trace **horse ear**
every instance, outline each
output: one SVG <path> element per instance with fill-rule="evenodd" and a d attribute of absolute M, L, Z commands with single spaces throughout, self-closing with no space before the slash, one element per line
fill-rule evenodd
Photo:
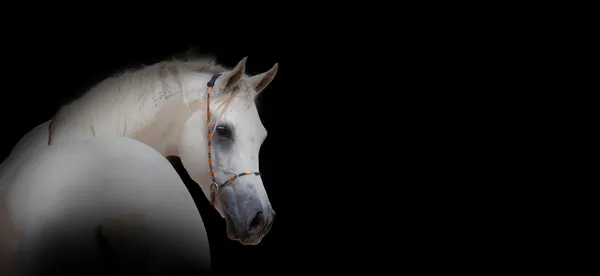
<path fill-rule="evenodd" d="M 278 68 L 278 63 L 275 63 L 275 64 L 271 69 L 266 72 L 253 76 L 249 78 L 249 81 L 254 88 L 257 93 L 259 93 L 265 89 L 270 83 L 274 78 L 277 72 Z"/>
<path fill-rule="evenodd" d="M 247 58 L 248 57 L 244 57 L 241 61 L 238 62 L 234 69 L 223 76 L 223 81 L 225 89 L 226 88 L 230 87 L 239 81 L 244 74 L 245 72 L 245 66 Z"/>

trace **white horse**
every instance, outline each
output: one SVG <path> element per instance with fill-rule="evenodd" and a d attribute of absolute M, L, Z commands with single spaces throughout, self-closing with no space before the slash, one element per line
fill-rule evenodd
<path fill-rule="evenodd" d="M 47 252 L 67 254 L 61 241 L 70 240 L 77 241 L 77 262 L 96 268 L 99 274 L 114 273 L 99 252 L 111 251 L 112 260 L 139 258 L 152 261 L 156 267 L 144 267 L 148 271 L 177 267 L 185 260 L 206 268 L 210 262 L 206 233 L 200 216 L 192 199 L 180 178 L 165 157 L 172 155 L 179 156 L 184 167 L 226 222 L 228 237 L 245 245 L 258 244 L 271 228 L 275 216 L 260 176 L 258 158 L 260 147 L 266 136 L 254 100 L 276 76 L 277 64 L 266 72 L 251 77 L 245 75 L 245 57 L 232 70 L 228 70 L 208 59 L 163 62 L 104 80 L 79 99 L 61 108 L 52 120 L 35 128 L 22 138 L 5 161 L 0 166 L 0 239 L 0 252 L 12 252 L 29 269 L 35 266 L 48 271 L 75 261 L 48 257 Z M 128 262 L 137 273 L 141 269 Z M 26 269 L 27 273 L 37 273 Z"/>

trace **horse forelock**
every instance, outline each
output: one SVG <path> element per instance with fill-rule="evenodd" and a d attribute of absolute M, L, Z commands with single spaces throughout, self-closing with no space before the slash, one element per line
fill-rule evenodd
<path fill-rule="evenodd" d="M 214 125 L 215 130 L 218 125 L 221 119 L 226 113 L 229 109 L 233 101 L 236 100 L 241 101 L 240 108 L 249 108 L 255 104 L 254 98 L 258 95 L 252 92 L 249 85 L 242 81 L 235 87 L 229 91 L 222 91 L 221 94 L 227 95 L 225 99 L 218 105 L 217 104 L 216 111 L 220 113 L 216 118 L 215 123 L 213 124 L 213 120 L 211 118 L 211 126 Z M 211 136 L 211 138 L 215 136 Z"/>

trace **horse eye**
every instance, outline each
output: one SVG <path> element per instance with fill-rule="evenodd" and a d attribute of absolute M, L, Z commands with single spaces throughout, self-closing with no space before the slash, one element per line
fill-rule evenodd
<path fill-rule="evenodd" d="M 217 136 L 218 135 L 222 137 L 231 138 L 232 134 L 232 133 L 229 127 L 225 126 L 218 126 L 216 129 Z"/>

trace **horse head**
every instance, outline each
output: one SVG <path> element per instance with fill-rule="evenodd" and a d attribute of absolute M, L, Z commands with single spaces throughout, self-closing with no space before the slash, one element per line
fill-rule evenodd
<path fill-rule="evenodd" d="M 193 180 L 200 185 L 206 197 L 210 200 L 214 207 L 226 221 L 228 237 L 243 244 L 258 244 L 271 228 L 275 215 L 262 181 L 259 171 L 259 150 L 268 133 L 261 122 L 255 102 L 256 97 L 266 88 L 276 75 L 278 67 L 276 63 L 269 71 L 252 76 L 245 75 L 246 58 L 243 58 L 233 69 L 212 76 L 207 85 L 206 97 L 201 100 L 203 104 L 189 118 L 184 124 L 177 146 L 177 151 L 183 165 Z"/>

